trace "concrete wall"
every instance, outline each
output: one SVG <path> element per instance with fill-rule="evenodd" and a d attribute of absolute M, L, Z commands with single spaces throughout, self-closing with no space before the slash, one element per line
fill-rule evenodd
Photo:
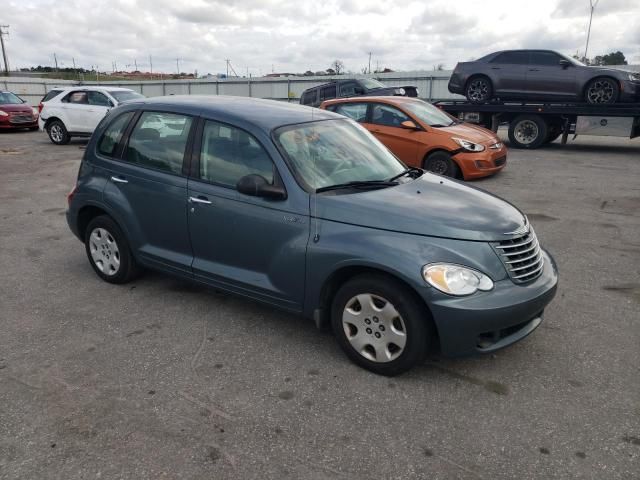
<path fill-rule="evenodd" d="M 215 79 L 100 82 L 101 85 L 118 86 L 132 89 L 148 97 L 167 95 L 229 95 L 276 99 L 284 101 L 298 102 L 303 91 L 310 87 L 324 83 L 333 78 L 353 78 L 344 76 L 336 77 L 322 76 L 320 77 L 272 77 L 231 79 Z M 435 71 L 431 72 L 396 72 L 366 77 L 375 78 L 390 86 L 416 85 L 419 90 L 420 97 L 430 100 L 439 100 L 461 98 L 448 92 L 447 86 L 451 71 Z M 27 77 L 0 77 L 0 89 L 12 91 L 25 99 L 32 105 L 36 106 L 44 95 L 54 87 L 75 85 L 80 82 L 69 80 L 56 80 Z M 97 85 L 97 82 L 83 82 L 87 85 Z M 353 77 L 365 77 L 364 75 L 357 75 Z"/>

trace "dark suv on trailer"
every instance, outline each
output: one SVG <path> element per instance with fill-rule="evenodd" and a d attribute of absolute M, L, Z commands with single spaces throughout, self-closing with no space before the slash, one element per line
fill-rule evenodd
<path fill-rule="evenodd" d="M 310 88 L 304 91 L 300 99 L 301 104 L 315 107 L 319 107 L 323 101 L 338 98 L 342 98 L 360 96 L 399 96 L 418 97 L 418 89 L 414 86 L 389 87 L 374 79 L 363 78 L 361 79 L 353 79 L 335 80 L 328 83 Z"/>
<path fill-rule="evenodd" d="M 128 103 L 113 109 L 97 128 L 85 150 L 76 185 L 69 196 L 68 224 L 84 245 L 89 262 L 100 279 L 119 284 L 133 279 L 139 267 L 150 267 L 270 304 L 315 320 L 318 325 L 330 323 L 342 348 L 357 364 L 381 374 L 395 375 L 423 360 L 431 347 L 437 344 L 445 355 L 488 353 L 523 339 L 540 325 L 543 311 L 556 292 L 557 272 L 551 256 L 542 249 L 526 217 L 517 208 L 492 195 L 447 178 L 405 166 L 364 128 L 345 116 L 277 101 L 235 97 L 173 96 Z"/>
<path fill-rule="evenodd" d="M 591 104 L 610 104 L 618 102 L 627 102 L 640 101 L 640 73 L 597 66 L 587 66 L 575 59 L 550 50 L 511 50 L 492 53 L 472 62 L 457 63 L 448 85 L 449 92 L 465 95 L 471 103 L 484 103 L 492 99 L 510 100 L 525 99 L 555 101 L 584 101 Z"/>

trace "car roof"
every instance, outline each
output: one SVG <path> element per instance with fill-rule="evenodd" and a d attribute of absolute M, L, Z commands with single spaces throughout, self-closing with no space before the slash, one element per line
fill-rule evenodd
<path fill-rule="evenodd" d="M 424 100 L 415 97 L 395 96 L 354 96 L 356 97 L 351 97 L 327 100 L 322 103 L 326 105 L 345 103 L 359 103 L 367 101 L 370 102 L 374 102 L 385 103 L 393 105 L 400 105 L 419 102 L 424 102 Z"/>
<path fill-rule="evenodd" d="M 200 95 L 173 95 L 161 97 L 155 97 L 128 102 L 127 105 L 140 104 L 150 107 L 159 106 L 182 107 L 183 113 L 188 113 L 205 115 L 210 114 L 222 121 L 226 120 L 232 123 L 243 123 L 253 125 L 263 130 L 270 131 L 280 126 L 319 120 L 344 119 L 343 116 L 315 108 L 301 105 L 297 103 L 248 97 Z"/>
<path fill-rule="evenodd" d="M 69 86 L 57 86 L 52 88 L 52 90 L 75 90 L 98 91 L 104 90 L 109 91 L 133 91 L 132 89 L 121 87 L 112 86 L 107 86 L 97 85 L 99 86 L 91 85 L 73 85 Z"/>

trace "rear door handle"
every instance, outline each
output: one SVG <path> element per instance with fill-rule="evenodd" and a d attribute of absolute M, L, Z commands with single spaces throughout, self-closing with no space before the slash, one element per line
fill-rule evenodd
<path fill-rule="evenodd" d="M 529 69 L 529 71 L 531 71 L 536 72 L 541 70 L 538 69 Z"/>
<path fill-rule="evenodd" d="M 120 176 L 113 176 L 112 175 L 111 180 L 115 183 L 127 184 L 128 182 L 129 181 Z"/>
<path fill-rule="evenodd" d="M 498 67 L 491 67 L 491 69 L 495 70 L 499 70 L 502 68 Z"/>
<path fill-rule="evenodd" d="M 189 202 L 193 203 L 204 204 L 210 205 L 212 202 L 207 199 L 207 198 L 203 196 L 198 196 L 200 197 L 189 197 Z"/>

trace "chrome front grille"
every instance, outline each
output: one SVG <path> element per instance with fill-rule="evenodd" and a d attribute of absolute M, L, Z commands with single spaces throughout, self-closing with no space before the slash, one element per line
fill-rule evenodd
<path fill-rule="evenodd" d="M 31 123 L 34 121 L 33 116 L 32 114 L 25 114 L 21 113 L 19 114 L 14 114 L 10 116 L 10 123 L 18 124 L 21 123 Z"/>
<path fill-rule="evenodd" d="M 496 251 L 500 257 L 511 279 L 517 283 L 525 283 L 533 280 L 539 276 L 542 272 L 544 264 L 542 253 L 535 233 L 531 227 L 530 232 L 522 236 L 508 240 L 502 241 L 493 245 Z"/>

